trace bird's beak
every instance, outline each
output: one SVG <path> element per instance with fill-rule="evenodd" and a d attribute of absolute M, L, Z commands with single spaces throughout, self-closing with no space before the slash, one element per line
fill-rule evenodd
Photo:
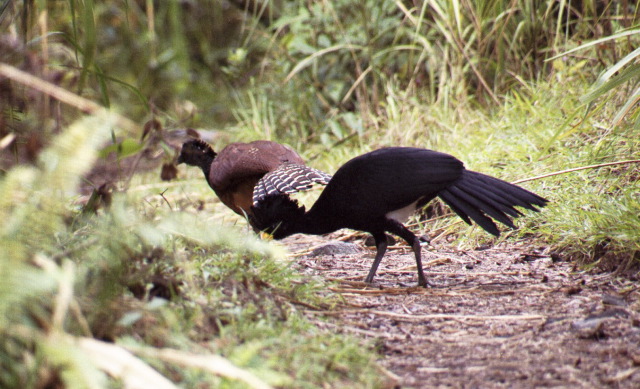
<path fill-rule="evenodd" d="M 262 231 L 260 231 L 259 234 L 260 239 L 262 240 L 269 241 L 273 240 L 273 236 L 269 233 Z"/>

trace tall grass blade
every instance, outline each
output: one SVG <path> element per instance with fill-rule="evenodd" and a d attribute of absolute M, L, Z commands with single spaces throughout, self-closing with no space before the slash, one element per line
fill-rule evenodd
<path fill-rule="evenodd" d="M 298 73 L 313 63 L 316 59 L 325 55 L 329 53 L 338 51 L 346 49 L 349 50 L 363 50 L 362 46 L 351 44 L 339 44 L 318 51 L 305 58 L 297 64 L 294 67 L 290 72 L 285 78 L 284 81 L 285 83 L 289 81 Z"/>
<path fill-rule="evenodd" d="M 604 83 L 595 87 L 596 88 L 580 98 L 581 101 L 589 104 L 609 91 L 623 84 L 624 83 L 640 77 L 640 63 L 634 64 L 621 71 L 615 76 Z"/>
<path fill-rule="evenodd" d="M 84 33 L 83 34 L 84 39 L 83 48 L 82 70 L 78 84 L 78 90 L 82 91 L 90 70 L 93 66 L 97 47 L 97 34 L 94 16 L 94 0 L 85 0 L 82 7 L 82 21 Z"/>
<path fill-rule="evenodd" d="M 640 88 L 637 88 L 631 96 L 627 100 L 621 109 L 617 112 L 612 121 L 612 126 L 618 126 L 623 119 L 640 100 Z"/>
<path fill-rule="evenodd" d="M 551 61 L 558 58 L 595 46 L 613 40 L 638 34 L 640 34 L 640 29 L 636 29 L 632 30 L 629 30 L 618 33 L 589 42 L 581 45 L 577 47 L 554 56 L 545 60 L 545 62 Z"/>

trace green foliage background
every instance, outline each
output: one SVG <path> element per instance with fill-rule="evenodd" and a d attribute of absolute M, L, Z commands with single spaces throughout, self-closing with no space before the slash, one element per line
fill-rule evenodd
<path fill-rule="evenodd" d="M 176 154 L 171 139 L 192 126 L 219 144 L 232 140 L 272 139 L 291 144 L 315 166 L 331 172 L 352 156 L 381 146 L 412 145 L 454 153 L 471 168 L 511 180 L 549 175 L 523 184 L 553 201 L 541 215 L 528 215 L 518 231 L 505 233 L 503 239 L 530 239 L 582 264 L 622 270 L 635 267 L 640 254 L 640 192 L 637 163 L 631 162 L 555 175 L 548 173 L 604 163 L 637 160 L 640 141 L 638 120 L 640 35 L 637 5 L 627 1 L 442 0 L 381 2 L 368 0 L 227 2 L 223 1 L 0 1 L 0 144 L 2 176 L 0 183 L 0 387 L 114 387 L 126 382 L 127 377 L 109 377 L 95 367 L 108 358 L 88 351 L 81 339 L 96 338 L 133 352 L 178 385 L 243 386 L 248 382 L 162 358 L 161 349 L 180 350 L 192 356 L 221 355 L 263 384 L 286 387 L 374 387 L 383 385 L 372 345 L 316 327 L 302 313 L 303 307 L 328 308 L 339 300 L 323 291 L 326 285 L 294 272 L 277 247 L 259 240 L 215 200 L 200 176 L 191 171 L 177 184 L 159 182 L 155 169 L 119 181 L 110 208 L 92 212 L 77 192 L 96 160 L 115 152 L 118 164 L 158 154 L 169 165 Z M 419 215 L 415 224 L 442 242 L 466 247 L 492 239 L 447 217 L 427 222 Z M 50 85 L 110 108 L 108 114 L 53 95 Z M 28 84 L 7 73 L 16 68 L 36 77 L 36 84 Z M 122 116 L 147 126 L 123 126 Z"/>

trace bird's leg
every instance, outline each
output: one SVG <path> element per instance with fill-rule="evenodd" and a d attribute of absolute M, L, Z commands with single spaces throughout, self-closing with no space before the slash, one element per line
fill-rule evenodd
<path fill-rule="evenodd" d="M 434 286 L 427 281 L 423 271 L 421 257 L 421 250 L 420 239 L 414 236 L 413 243 L 408 242 L 412 247 L 415 257 L 417 266 L 418 276 L 418 286 L 425 287 L 430 286 Z"/>
<path fill-rule="evenodd" d="M 366 283 L 372 283 L 378 267 L 381 261 L 381 260 L 385 253 L 387 248 L 387 236 L 383 233 L 372 233 L 373 238 L 374 238 L 377 250 L 375 258 L 373 263 L 367 276 L 365 280 Z"/>
<path fill-rule="evenodd" d="M 424 274 L 421 258 L 421 250 L 420 239 L 417 237 L 401 223 L 390 220 L 386 227 L 386 230 L 404 239 L 412 248 L 415 257 L 418 275 L 418 286 L 425 287 L 434 285 L 428 283 Z"/>

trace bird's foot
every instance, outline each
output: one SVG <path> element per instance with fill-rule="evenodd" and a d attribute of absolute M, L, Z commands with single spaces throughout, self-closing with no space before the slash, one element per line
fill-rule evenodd
<path fill-rule="evenodd" d="M 431 287 L 435 287 L 436 285 L 430 282 L 429 282 L 425 279 L 419 279 L 418 284 L 419 287 L 425 287 L 423 288 Z"/>
<path fill-rule="evenodd" d="M 371 288 L 383 290 L 385 288 L 381 285 L 377 285 L 372 282 L 374 281 L 369 281 L 365 280 L 364 283 L 363 282 L 365 288 Z"/>

